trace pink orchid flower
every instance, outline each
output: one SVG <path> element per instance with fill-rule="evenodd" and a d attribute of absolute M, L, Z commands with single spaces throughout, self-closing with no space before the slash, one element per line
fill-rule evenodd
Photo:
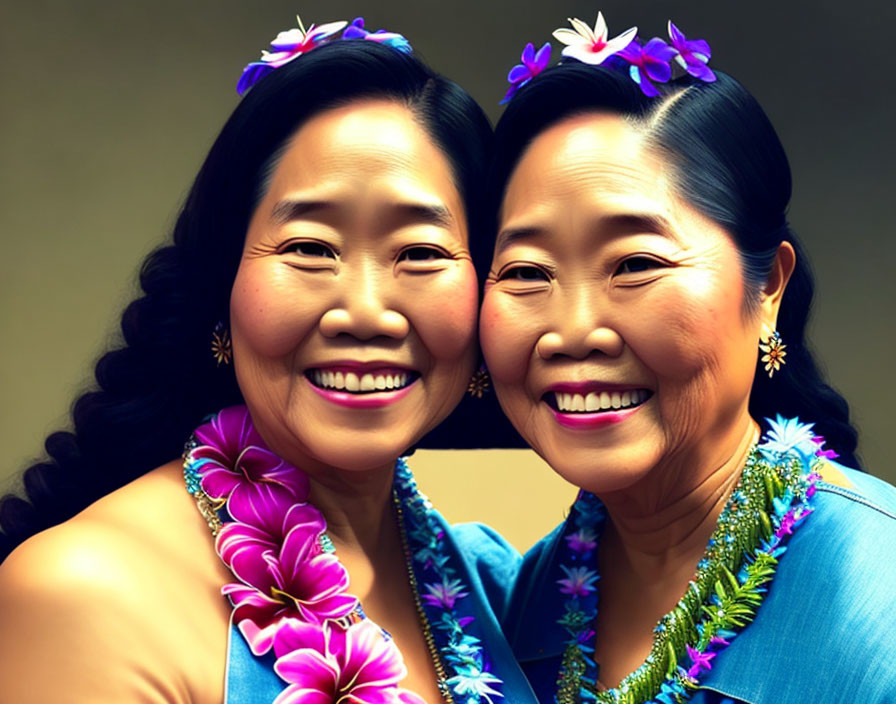
<path fill-rule="evenodd" d="M 567 56 L 592 65 L 600 65 L 608 58 L 623 49 L 634 40 L 637 33 L 637 27 L 633 27 L 612 39 L 608 39 L 608 27 L 601 12 L 599 12 L 593 30 L 581 20 L 574 18 L 567 19 L 575 30 L 564 28 L 556 29 L 552 35 L 559 41 L 567 46 L 562 51 L 562 56 Z"/>
<path fill-rule="evenodd" d="M 234 531 L 226 533 L 220 544 L 221 555 L 241 583 L 226 584 L 221 591 L 234 603 L 234 619 L 254 654 L 259 655 L 269 651 L 280 620 L 285 617 L 297 617 L 309 622 L 319 623 L 348 616 L 357 606 L 357 598 L 348 593 L 349 575 L 335 555 L 322 552 L 319 543 L 320 531 L 300 521 L 287 533 L 279 552 L 254 535 Z"/>
<path fill-rule="evenodd" d="M 202 488 L 211 498 L 228 498 L 228 511 L 235 520 L 258 526 L 270 528 L 269 522 L 273 508 L 280 506 L 285 513 L 285 507 L 307 499 L 309 491 L 308 479 L 303 473 L 266 448 L 262 439 L 254 427 L 246 406 L 236 406 L 222 410 L 212 421 L 197 428 L 195 436 L 200 445 L 191 451 L 192 458 L 201 462 L 198 468 Z"/>
<path fill-rule="evenodd" d="M 290 685 L 274 700 L 274 704 L 415 704 L 424 700 L 397 687 L 398 683 L 408 673 L 395 642 L 387 639 L 379 628 L 366 619 L 356 623 L 344 630 L 337 626 L 317 626 L 292 619 L 284 621 L 276 635 L 274 649 L 278 657 L 273 669 Z"/>

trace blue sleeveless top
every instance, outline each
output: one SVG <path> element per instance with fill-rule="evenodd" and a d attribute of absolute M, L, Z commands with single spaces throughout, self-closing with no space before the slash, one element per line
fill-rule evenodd
<path fill-rule="evenodd" d="M 537 704 L 537 700 L 523 674 L 509 645 L 500 630 L 499 620 L 508 606 L 510 590 L 520 566 L 521 556 L 499 534 L 482 524 L 464 524 L 449 526 L 440 515 L 433 513 L 445 533 L 445 546 L 462 573 L 475 609 L 475 630 L 489 659 L 491 672 L 503 681 L 501 701 L 507 704 Z M 287 685 L 273 670 L 275 658 L 272 652 L 262 657 L 255 657 L 235 625 L 231 623 L 228 644 L 224 703 L 229 704 L 270 704 Z"/>

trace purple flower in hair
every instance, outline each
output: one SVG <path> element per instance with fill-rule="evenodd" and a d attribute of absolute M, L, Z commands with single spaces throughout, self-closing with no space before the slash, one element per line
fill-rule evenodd
<path fill-rule="evenodd" d="M 387 45 L 397 50 L 407 53 L 411 53 L 412 49 L 408 41 L 403 35 L 381 29 L 375 32 L 371 32 L 363 28 L 365 23 L 363 18 L 359 17 L 352 21 L 350 25 L 343 31 L 342 39 L 364 39 L 373 41 Z"/>
<path fill-rule="evenodd" d="M 344 21 L 328 23 L 316 27 L 312 24 L 307 31 L 297 15 L 298 27 L 279 33 L 271 44 L 272 51 L 262 51 L 261 60 L 247 65 L 243 71 L 237 85 L 237 92 L 241 95 L 271 71 L 282 66 L 314 48 L 344 28 L 348 24 Z"/>
<path fill-rule="evenodd" d="M 545 69 L 551 58 L 551 45 L 547 42 L 536 52 L 533 44 L 529 42 L 525 47 L 521 56 L 522 63 L 516 65 L 510 70 L 507 80 L 511 84 L 500 104 L 507 103 L 516 93 L 520 88 Z"/>
<path fill-rule="evenodd" d="M 660 94 L 653 82 L 664 83 L 670 79 L 671 75 L 670 61 L 677 55 L 677 51 L 660 38 L 653 38 L 642 46 L 634 41 L 617 54 L 630 63 L 629 70 L 630 76 L 639 86 L 644 94 L 650 97 L 656 97 Z"/>
<path fill-rule="evenodd" d="M 711 56 L 711 50 L 707 41 L 700 39 L 688 40 L 684 34 L 669 19 L 668 26 L 668 31 L 672 46 L 677 50 L 678 55 L 673 58 L 678 63 L 691 75 L 706 82 L 712 82 L 716 80 L 714 72 L 708 68 L 707 64 Z"/>

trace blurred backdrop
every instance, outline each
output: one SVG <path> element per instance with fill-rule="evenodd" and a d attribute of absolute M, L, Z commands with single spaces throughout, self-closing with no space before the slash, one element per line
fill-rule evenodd
<path fill-rule="evenodd" d="M 366 16 L 368 29 L 386 28 L 404 33 L 427 62 L 464 85 L 496 120 L 507 74 L 528 40 L 540 45 L 570 16 L 591 22 L 601 8 L 614 34 L 636 23 L 642 37 L 664 34 L 670 16 L 689 36 L 707 38 L 713 49 L 712 65 L 734 75 L 755 94 L 774 122 L 792 161 L 795 188 L 790 220 L 810 253 L 819 283 L 811 335 L 832 382 L 848 398 L 861 433 L 860 450 L 869 471 L 894 483 L 896 468 L 884 452 L 896 387 L 893 373 L 896 243 L 894 239 L 894 98 L 896 5 L 868 0 L 734 3 L 692 0 L 662 1 L 474 0 L 355 0 L 209 0 L 137 2 L 34 0 L 4 6 L 0 18 L 0 151 L 0 327 L 1 445 L 0 489 L 17 489 L 20 469 L 40 455 L 45 434 L 68 424 L 68 408 L 76 393 L 90 386 L 93 361 L 118 338 L 117 315 L 136 293 L 135 276 L 141 258 L 168 236 L 179 206 L 215 135 L 238 100 L 234 87 L 241 70 L 279 31 L 292 27 L 298 10 L 306 24 Z M 418 452 L 414 464 L 423 487 L 451 520 L 484 520 L 504 532 L 522 550 L 561 519 L 574 491 L 528 451 Z"/>

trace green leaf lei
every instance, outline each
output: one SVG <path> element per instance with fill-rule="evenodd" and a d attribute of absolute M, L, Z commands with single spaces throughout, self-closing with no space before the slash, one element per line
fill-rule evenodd
<path fill-rule="evenodd" d="M 813 435 L 811 425 L 777 416 L 764 443 L 752 449 L 738 483 L 723 510 L 693 579 L 676 606 L 661 618 L 654 631 L 653 647 L 645 661 L 613 690 L 600 690 L 596 684 L 598 667 L 593 658 L 594 621 L 597 615 L 597 570 L 587 567 L 595 565 L 600 531 L 606 520 L 605 508 L 595 496 L 583 492 L 574 505 L 563 539 L 566 543 L 560 567 L 567 577 L 557 581 L 566 598 L 563 615 L 556 621 L 570 636 L 562 657 L 555 698 L 557 704 L 611 703 L 632 704 L 679 704 L 688 700 L 699 685 L 699 675 L 711 669 L 711 661 L 755 616 L 785 548 L 782 544 L 812 511 L 808 502 L 814 494 L 821 458 L 834 454 L 822 449 L 824 439 Z"/>

